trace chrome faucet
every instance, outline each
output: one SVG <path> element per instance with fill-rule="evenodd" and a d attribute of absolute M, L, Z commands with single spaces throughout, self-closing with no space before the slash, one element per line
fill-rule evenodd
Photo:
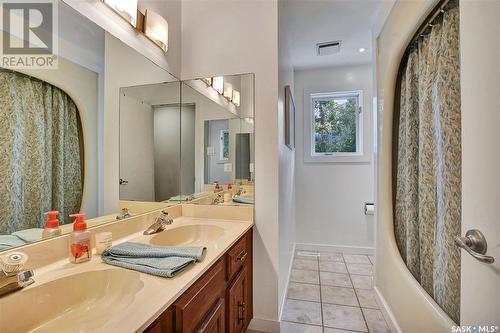
<path fill-rule="evenodd" d="M 119 215 L 116 216 L 116 220 L 120 220 L 128 218 L 132 216 L 129 211 L 128 208 L 122 208 Z"/>
<path fill-rule="evenodd" d="M 224 203 L 224 200 L 222 195 L 221 194 L 217 194 L 217 196 L 213 199 L 211 203 L 212 205 L 216 205 L 219 204 Z"/>
<path fill-rule="evenodd" d="M 156 218 L 154 223 L 146 229 L 143 233 L 145 235 L 150 235 L 161 232 L 165 229 L 167 225 L 171 225 L 173 223 L 173 219 L 168 216 L 168 212 L 164 210 L 163 210 L 157 218 Z"/>
<path fill-rule="evenodd" d="M 35 282 L 32 277 L 34 276 L 34 272 L 30 269 L 26 270 L 21 270 L 22 266 L 27 260 L 27 256 L 23 253 L 12 253 L 7 255 L 0 257 L 0 262 L 2 269 L 0 272 L 0 296 L 2 296 L 17 290 L 21 289 L 30 285 Z M 19 264 L 11 264 L 14 262 L 19 262 Z"/>

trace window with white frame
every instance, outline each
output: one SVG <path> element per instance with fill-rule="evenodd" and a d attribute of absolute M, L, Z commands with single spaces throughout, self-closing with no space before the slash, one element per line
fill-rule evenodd
<path fill-rule="evenodd" d="M 362 91 L 345 91 L 343 92 L 309 93 L 307 97 L 309 106 L 305 104 L 307 117 L 305 119 L 306 123 L 306 130 L 309 131 L 306 144 L 306 161 L 313 162 L 317 162 L 355 161 L 356 159 L 363 158 L 363 115 L 362 108 L 363 102 Z"/>

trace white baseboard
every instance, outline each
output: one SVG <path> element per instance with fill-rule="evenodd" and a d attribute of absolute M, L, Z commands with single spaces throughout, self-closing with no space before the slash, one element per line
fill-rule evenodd
<path fill-rule="evenodd" d="M 320 244 L 296 243 L 295 246 L 296 250 L 318 251 L 331 252 L 341 252 L 346 253 L 359 254 L 374 255 L 376 250 L 372 247 L 367 247 L 345 246 L 332 245 Z"/>
<path fill-rule="evenodd" d="M 280 331 L 280 322 L 278 321 L 265 319 L 257 318 L 253 318 L 250 323 L 249 327 L 247 327 L 251 330 L 252 330 L 269 333 L 279 333 Z"/>
<path fill-rule="evenodd" d="M 296 246 L 295 242 L 292 249 L 292 253 L 291 255 L 289 264 L 287 277 L 286 280 L 284 292 L 284 296 L 281 302 L 280 312 L 278 318 L 281 320 L 286 301 L 287 297 L 287 294 L 289 285 L 293 262 L 296 250 Z"/>
<path fill-rule="evenodd" d="M 403 333 L 395 317 L 385 299 L 379 291 L 377 287 L 375 285 L 374 289 L 377 300 L 380 306 L 380 309 L 387 323 L 390 327 L 391 332 L 399 333 Z"/>

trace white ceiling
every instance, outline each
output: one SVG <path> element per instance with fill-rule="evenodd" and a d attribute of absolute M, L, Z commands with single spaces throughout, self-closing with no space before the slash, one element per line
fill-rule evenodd
<path fill-rule="evenodd" d="M 370 63 L 372 58 L 372 30 L 380 28 L 385 20 L 394 2 L 393 0 L 284 0 L 280 17 L 281 22 L 280 27 L 284 29 L 289 43 L 293 67 L 297 69 L 304 69 L 362 64 Z M 342 40 L 340 52 L 332 55 L 324 56 L 316 56 L 316 43 Z M 359 48 L 365 48 L 366 52 L 360 53 Z"/>

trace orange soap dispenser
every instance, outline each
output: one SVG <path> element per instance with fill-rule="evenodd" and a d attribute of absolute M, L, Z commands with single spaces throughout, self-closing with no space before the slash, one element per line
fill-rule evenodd
<path fill-rule="evenodd" d="M 85 213 L 81 213 L 69 215 L 75 218 L 73 225 L 73 231 L 70 235 L 69 240 L 69 258 L 72 263 L 79 263 L 90 260 L 92 255 L 91 242 L 91 233 L 87 229 L 87 225 L 85 221 L 84 222 Z"/>
<path fill-rule="evenodd" d="M 46 239 L 61 235 L 61 230 L 59 220 L 57 219 L 58 211 L 48 211 L 43 214 L 47 216 L 47 220 L 44 225 L 44 229 L 42 235 L 42 239 Z"/>

